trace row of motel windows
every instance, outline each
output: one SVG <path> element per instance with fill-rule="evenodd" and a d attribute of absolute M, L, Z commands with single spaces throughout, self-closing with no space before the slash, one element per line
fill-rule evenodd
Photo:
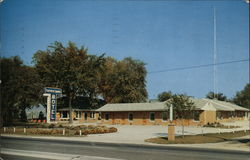
<path fill-rule="evenodd" d="M 166 121 L 169 120 L 169 112 L 162 112 L 162 121 Z M 198 111 L 194 111 L 193 116 L 193 117 L 195 121 L 199 121 L 199 116 L 200 112 Z M 151 121 L 155 121 L 155 114 L 154 112 L 150 112 L 149 119 Z M 129 113 L 128 116 L 128 121 L 133 121 L 134 117 L 133 113 Z M 107 113 L 105 115 L 105 120 L 106 120 L 108 121 L 110 117 L 110 115 L 111 114 Z"/>
<path fill-rule="evenodd" d="M 235 111 L 227 112 L 218 112 L 220 111 L 216 112 L 216 118 L 219 119 L 228 118 L 241 117 L 246 116 L 244 112 L 240 112 L 236 114 L 236 112 Z"/>
<path fill-rule="evenodd" d="M 69 116 L 68 111 L 64 111 L 60 112 L 60 118 L 69 118 Z M 82 117 L 82 111 L 75 111 L 76 119 L 81 119 Z M 90 118 L 95 119 L 95 112 L 90 112 Z M 86 118 L 89 116 L 87 114 L 89 113 L 85 112 L 84 113 L 84 117 Z M 100 117 L 100 114 L 99 115 Z"/>
<path fill-rule="evenodd" d="M 169 118 L 169 112 L 162 112 L 162 121 L 167 121 Z M 68 111 L 64 111 L 60 112 L 60 118 L 69 118 L 69 116 Z M 198 111 L 194 111 L 193 114 L 193 118 L 195 121 L 199 121 L 199 116 L 200 112 Z M 76 117 L 76 119 L 81 119 L 82 117 L 82 111 L 75 111 Z M 150 113 L 149 117 L 150 121 L 155 121 L 155 114 L 154 112 L 150 112 Z M 133 113 L 129 113 L 128 115 L 128 119 L 129 121 L 133 121 L 134 117 Z M 95 112 L 90 112 L 90 117 L 91 119 L 95 119 Z M 111 114 L 107 113 L 105 115 L 105 120 L 109 121 L 108 120 L 110 119 L 110 115 Z M 86 120 L 88 116 L 87 114 L 89 113 L 85 112 L 84 113 L 84 117 Z M 100 112 L 98 118 L 100 121 L 101 117 L 101 113 Z"/>

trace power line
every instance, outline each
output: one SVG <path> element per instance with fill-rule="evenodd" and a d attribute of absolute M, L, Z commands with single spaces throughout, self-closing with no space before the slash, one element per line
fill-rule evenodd
<path fill-rule="evenodd" d="M 249 61 L 250 59 L 244 59 L 240 60 L 229 61 L 217 63 L 208 64 L 200 65 L 191 66 L 183 67 L 173 68 L 161 70 L 148 72 L 148 74 L 157 73 L 166 72 L 173 71 L 184 70 L 198 68 L 208 67 L 218 65 L 222 65 L 234 63 L 245 62 Z"/>

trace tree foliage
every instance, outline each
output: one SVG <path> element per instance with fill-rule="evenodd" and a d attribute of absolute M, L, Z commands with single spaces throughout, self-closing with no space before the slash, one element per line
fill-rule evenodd
<path fill-rule="evenodd" d="M 250 109 L 250 85 L 249 83 L 247 84 L 246 85 L 242 91 L 237 92 L 234 98 L 233 97 L 233 102 L 243 107 Z"/>
<path fill-rule="evenodd" d="M 189 119 L 193 118 L 193 112 L 192 112 L 195 108 L 194 102 L 186 95 L 182 94 L 174 94 L 169 101 L 166 102 L 166 104 L 169 108 L 172 103 L 173 107 L 174 117 L 176 119 Z"/>
<path fill-rule="evenodd" d="M 20 119 L 25 122 L 26 118 L 25 109 L 37 104 L 38 95 L 39 91 L 38 80 L 35 71 L 33 67 L 23 65 L 23 63 L 17 55 L 16 57 L 6 58 L 0 58 L 1 72 L 1 120 L 5 123 L 11 123 L 15 119 Z"/>
<path fill-rule="evenodd" d="M 160 102 L 163 102 L 171 98 L 172 96 L 172 92 L 171 91 L 165 92 L 165 91 L 159 94 L 158 95 L 157 97 Z"/>
<path fill-rule="evenodd" d="M 227 97 L 222 93 L 219 92 L 218 94 L 210 91 L 206 96 L 206 98 L 211 99 L 216 99 L 222 101 L 227 101 Z"/>
<path fill-rule="evenodd" d="M 45 97 L 43 97 L 43 87 L 57 87 L 62 89 L 64 97 L 62 103 L 70 108 L 70 122 L 72 122 L 72 109 L 78 102 L 80 97 L 87 97 L 91 108 L 97 107 L 100 102 L 98 98 L 103 97 L 106 102 L 111 103 L 118 103 L 141 102 L 147 100 L 146 81 L 146 77 L 147 71 L 143 62 L 129 57 L 119 61 L 109 57 L 104 57 L 104 53 L 100 56 L 88 54 L 87 48 L 83 47 L 78 48 L 74 43 L 70 42 L 65 46 L 59 42 L 54 42 L 45 50 L 38 50 L 33 56 L 33 62 L 34 66 L 25 66 L 19 57 L 5 58 L 0 58 L 1 66 L 1 117 L 5 122 L 9 122 L 15 118 L 21 118 L 24 122 L 26 119 L 25 109 L 34 105 L 41 104 L 45 106 L 46 102 Z"/>
<path fill-rule="evenodd" d="M 105 70 L 102 75 L 102 80 L 100 86 L 101 93 L 107 103 L 123 103 L 142 102 L 146 101 L 147 97 L 146 84 L 146 76 L 147 72 L 145 67 L 145 63 L 141 61 L 132 59 L 131 57 L 126 58 L 120 61 L 115 60 L 114 58 L 108 57 L 107 58 L 104 66 Z"/>
<path fill-rule="evenodd" d="M 48 47 L 46 51 L 37 51 L 33 57 L 33 62 L 43 84 L 45 86 L 57 87 L 62 89 L 67 98 L 67 102 L 71 113 L 70 116 L 70 122 L 72 122 L 72 103 L 76 98 L 78 96 L 87 96 L 93 100 L 92 107 L 94 106 L 94 100 L 98 95 L 98 85 L 101 79 L 100 74 L 101 67 L 104 61 L 104 55 L 98 56 L 93 55 L 89 55 L 87 48 L 82 47 L 78 48 L 74 43 L 70 42 L 69 41 L 68 46 L 64 47 L 61 42 L 56 42 Z"/>

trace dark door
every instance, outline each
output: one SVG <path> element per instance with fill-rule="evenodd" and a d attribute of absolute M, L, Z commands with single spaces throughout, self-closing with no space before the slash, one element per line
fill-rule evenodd
<path fill-rule="evenodd" d="M 87 120 L 88 116 L 88 113 L 86 111 L 84 114 L 84 120 Z"/>

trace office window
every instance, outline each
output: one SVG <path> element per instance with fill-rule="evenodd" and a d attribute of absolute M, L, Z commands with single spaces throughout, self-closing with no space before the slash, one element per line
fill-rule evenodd
<path fill-rule="evenodd" d="M 155 114 L 156 113 L 152 112 L 150 114 L 150 121 L 155 121 Z"/>
<path fill-rule="evenodd" d="M 129 121 L 133 121 L 133 113 L 129 113 L 128 115 L 128 119 Z"/>

